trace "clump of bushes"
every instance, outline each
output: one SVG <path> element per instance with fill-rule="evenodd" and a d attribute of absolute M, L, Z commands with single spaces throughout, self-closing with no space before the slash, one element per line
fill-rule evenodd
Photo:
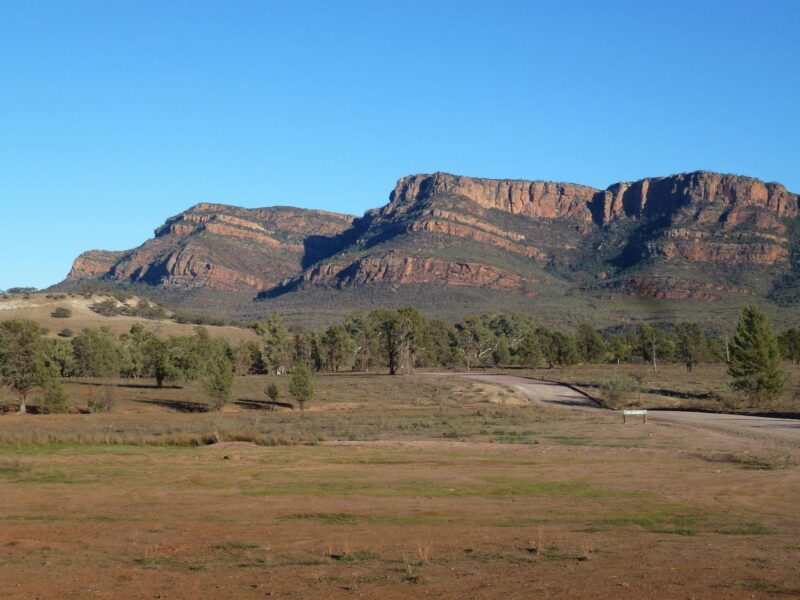
<path fill-rule="evenodd" d="M 90 306 L 91 310 L 103 316 L 115 316 L 119 315 L 132 316 L 150 319 L 162 319 L 168 316 L 163 306 L 140 299 L 136 306 L 132 307 L 125 304 L 121 304 L 116 300 L 111 297 Z"/>
<path fill-rule="evenodd" d="M 52 310 L 51 316 L 55 318 L 70 318 L 72 315 L 72 310 L 66 307 L 57 307 L 53 312 Z"/>
<path fill-rule="evenodd" d="M 616 375 L 603 381 L 600 387 L 602 398 L 608 407 L 615 408 L 630 403 L 633 399 L 637 397 L 640 391 L 640 383 L 638 380 L 626 375 Z"/>
<path fill-rule="evenodd" d="M 211 326 L 225 326 L 229 324 L 229 321 L 222 317 L 181 310 L 179 311 L 175 311 L 173 317 L 176 322 L 182 324 L 210 325 Z"/>

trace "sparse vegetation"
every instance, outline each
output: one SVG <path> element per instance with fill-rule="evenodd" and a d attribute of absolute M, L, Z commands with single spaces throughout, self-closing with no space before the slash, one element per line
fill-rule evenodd
<path fill-rule="evenodd" d="M 289 392 L 298 404 L 301 411 L 304 411 L 306 404 L 312 399 L 315 389 L 314 379 L 310 370 L 305 365 L 301 365 L 293 372 L 289 386 Z"/>

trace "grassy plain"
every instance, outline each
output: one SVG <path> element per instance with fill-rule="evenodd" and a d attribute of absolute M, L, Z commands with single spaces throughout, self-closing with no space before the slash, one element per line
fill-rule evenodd
<path fill-rule="evenodd" d="M 389 598 L 589 598 L 772 598 L 800 594 L 796 565 L 800 557 L 800 518 L 796 509 L 800 486 L 799 449 L 710 431 L 653 424 L 623 423 L 609 415 L 533 406 L 507 389 L 446 376 L 331 375 L 318 378 L 318 395 L 305 412 L 264 408 L 263 386 L 273 379 L 285 394 L 286 378 L 250 377 L 238 379 L 234 402 L 221 413 L 205 412 L 205 402 L 194 384 L 155 390 L 148 381 L 75 381 L 67 384 L 73 405 L 80 408 L 104 384 L 117 394 L 113 412 L 104 414 L 0 415 L 0 598 L 196 598 L 200 597 Z"/>

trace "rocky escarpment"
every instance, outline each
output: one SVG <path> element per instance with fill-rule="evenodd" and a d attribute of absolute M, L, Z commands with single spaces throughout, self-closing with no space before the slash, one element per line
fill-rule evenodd
<path fill-rule="evenodd" d="M 351 227 L 354 217 L 323 211 L 279 207 L 246 209 L 219 204 L 202 203 L 169 219 L 155 231 L 155 237 L 136 249 L 126 252 L 91 251 L 78 257 L 68 277 L 69 281 L 96 279 L 121 282 L 136 282 L 176 289 L 207 288 L 228 291 L 246 291 L 269 289 L 285 278 L 298 275 L 303 270 L 303 260 L 310 256 L 316 259 L 325 256 L 333 240 Z"/>
<path fill-rule="evenodd" d="M 386 238 L 386 231 L 428 231 L 477 241 L 543 261 L 551 261 L 580 246 L 580 238 L 603 236 L 604 227 L 623 226 L 642 230 L 631 236 L 640 246 L 625 248 L 625 256 L 634 261 L 649 257 L 660 257 L 667 261 L 678 259 L 696 262 L 730 262 L 755 265 L 785 264 L 789 259 L 791 240 L 784 236 L 786 228 L 781 221 L 798 217 L 798 196 L 777 183 L 766 183 L 753 178 L 699 171 L 690 173 L 615 184 L 603 191 L 575 184 L 534 181 L 475 179 L 442 173 L 409 176 L 400 180 L 391 195 L 389 204 L 374 214 L 373 228 L 378 239 Z M 508 213 L 521 217 L 497 227 L 498 213 Z M 533 228 L 534 223 L 549 223 L 550 232 Z M 572 230 L 564 223 L 574 223 Z"/>
<path fill-rule="evenodd" d="M 798 216 L 798 196 L 787 191 L 783 185 L 775 183 L 766 183 L 753 178 L 701 171 L 664 177 L 649 178 L 631 183 L 618 183 L 611 186 L 593 200 L 595 214 L 601 223 L 623 218 L 646 218 L 673 214 L 686 206 L 693 206 L 702 211 L 710 208 L 721 220 L 736 219 L 736 214 L 751 208 L 758 208 L 781 218 L 790 218 Z"/>
<path fill-rule="evenodd" d="M 483 179 L 458 176 L 442 173 L 435 173 L 431 175 L 414 175 L 400 179 L 390 197 L 390 202 L 381 212 L 382 217 L 390 217 L 403 212 L 418 202 L 437 195 L 462 196 L 484 208 L 495 209 L 534 218 L 572 218 L 580 220 L 591 220 L 589 205 L 599 190 L 582 185 L 539 181 Z"/>
<path fill-rule="evenodd" d="M 663 177 L 648 178 L 633 182 L 616 183 L 603 190 L 577 184 L 541 181 L 507 180 L 463 177 L 440 172 L 428 175 L 413 175 L 400 179 L 390 197 L 390 203 L 379 213 L 385 217 L 392 217 L 412 209 L 417 204 L 433 197 L 446 195 L 463 197 L 484 208 L 493 209 L 534 218 L 567 218 L 582 221 L 594 220 L 599 224 L 605 224 L 617 219 L 632 218 L 645 218 L 674 213 L 691 203 L 703 209 L 710 205 L 725 211 L 753 207 L 762 209 L 781 217 L 796 217 L 798 213 L 798 196 L 787 191 L 783 185 L 776 183 L 766 183 L 754 178 L 702 171 Z"/>
<path fill-rule="evenodd" d="M 157 285 L 172 291 L 202 288 L 273 297 L 315 287 L 348 288 L 379 284 L 402 285 L 472 286 L 526 296 L 545 288 L 573 289 L 578 293 L 680 300 L 685 299 L 712 301 L 745 293 L 768 294 L 770 287 L 794 274 L 800 231 L 799 199 L 782 185 L 734 175 L 701 171 L 613 184 L 604 190 L 572 183 L 474 178 L 438 173 L 408 176 L 399 180 L 384 207 L 369 211 L 361 218 L 322 211 L 281 207 L 246 209 L 211 203 L 199 204 L 171 218 L 156 230 L 154 238 L 127 252 L 90 251 L 77 258 L 68 278 L 72 282 L 92 279 Z"/>

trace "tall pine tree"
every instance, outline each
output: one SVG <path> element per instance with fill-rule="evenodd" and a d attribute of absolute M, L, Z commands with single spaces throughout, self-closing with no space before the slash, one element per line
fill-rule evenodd
<path fill-rule="evenodd" d="M 728 371 L 733 380 L 732 387 L 744 393 L 753 402 L 759 405 L 763 405 L 777 398 L 785 385 L 786 379 L 781 367 L 781 356 L 777 340 L 768 319 L 755 303 L 744 308 L 740 317 L 731 349 L 731 356 Z"/>

